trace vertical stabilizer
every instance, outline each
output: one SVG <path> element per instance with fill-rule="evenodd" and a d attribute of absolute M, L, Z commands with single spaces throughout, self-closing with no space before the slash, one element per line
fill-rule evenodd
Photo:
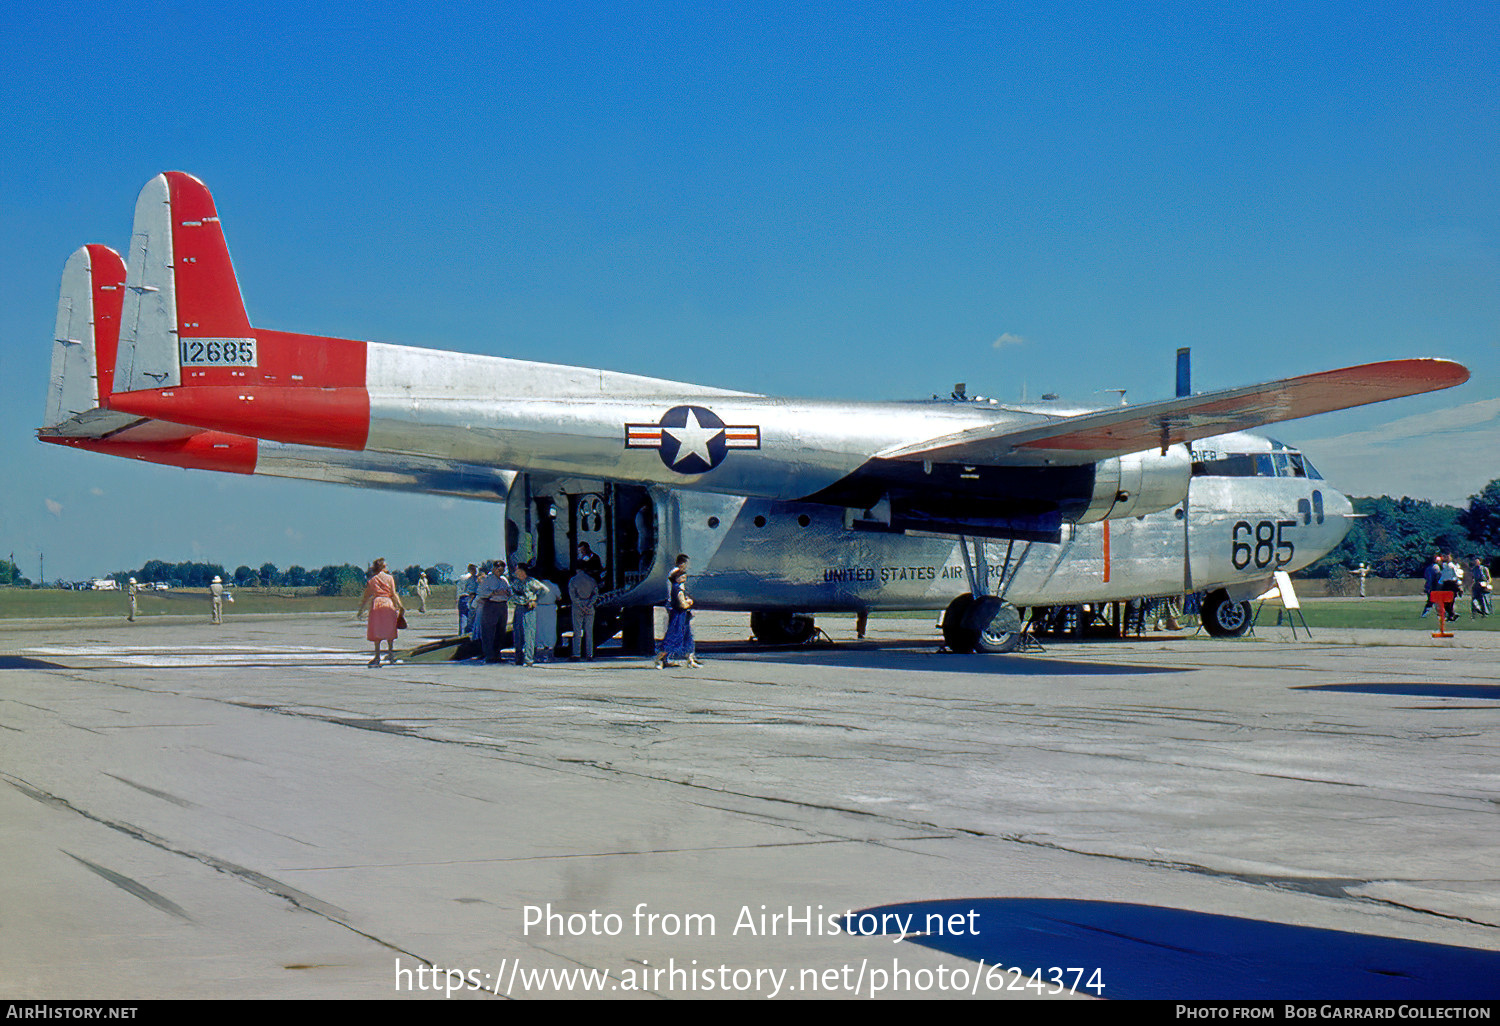
<path fill-rule="evenodd" d="M 213 198 L 201 180 L 182 172 L 169 172 L 163 175 L 169 187 L 175 296 L 180 337 L 237 344 L 250 338 L 252 333 Z"/>
<path fill-rule="evenodd" d="M 60 289 L 44 426 L 53 427 L 103 405 L 110 391 L 125 273 L 124 262 L 116 252 L 102 245 L 88 245 L 77 250 L 65 264 Z"/>
<path fill-rule="evenodd" d="M 184 360 L 198 367 L 255 366 L 255 346 L 212 196 L 199 180 L 182 172 L 166 172 L 147 183 L 137 201 L 128 266 L 115 391 L 126 392 L 181 386 Z M 184 356 L 184 342 L 191 341 Z"/>
<path fill-rule="evenodd" d="M 179 385 L 181 381 L 177 353 L 177 322 L 171 224 L 172 216 L 167 175 L 157 175 L 142 190 L 137 200 L 127 266 L 127 273 L 116 367 L 115 391 L 126 392 Z"/>

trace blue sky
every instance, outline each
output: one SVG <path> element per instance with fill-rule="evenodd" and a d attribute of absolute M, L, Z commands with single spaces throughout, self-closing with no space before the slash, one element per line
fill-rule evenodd
<path fill-rule="evenodd" d="M 60 268 L 79 244 L 126 246 L 136 192 L 162 169 L 192 171 L 214 191 L 252 320 L 258 326 L 597 366 L 776 394 L 895 399 L 948 391 L 956 380 L 1003 400 L 1050 391 L 1105 405 L 1115 387 L 1139 401 L 1171 394 L 1175 348 L 1193 346 L 1195 388 L 1205 390 L 1377 359 L 1439 355 L 1464 361 L 1475 374 L 1461 389 L 1280 427 L 1344 489 L 1460 500 L 1500 472 L 1500 424 L 1493 415 L 1438 448 L 1453 474 L 1436 476 L 1419 428 L 1350 481 L 1313 444 L 1500 397 L 1500 27 L 1490 6 L 1307 6 L 823 4 L 390 4 L 100 5 L 43 3 L 0 12 L 0 388 L 0 557 L 13 550 L 24 572 L 76 578 L 161 558 L 241 563 L 467 562 L 496 548 L 496 507 L 153 467 L 37 444 Z"/>

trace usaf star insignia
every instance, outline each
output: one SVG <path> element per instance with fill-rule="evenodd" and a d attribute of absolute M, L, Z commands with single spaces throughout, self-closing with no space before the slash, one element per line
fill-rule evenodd
<path fill-rule="evenodd" d="M 715 414 L 705 407 L 682 405 L 667 410 L 657 423 L 625 423 L 625 447 L 629 449 L 656 448 L 664 465 L 675 472 L 683 474 L 702 474 L 717 467 L 724 459 L 729 449 L 760 449 L 760 430 L 758 425 L 727 425 Z"/>

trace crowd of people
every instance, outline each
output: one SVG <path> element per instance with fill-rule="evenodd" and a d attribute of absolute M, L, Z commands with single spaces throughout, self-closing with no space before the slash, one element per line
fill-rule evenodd
<path fill-rule="evenodd" d="M 501 663 L 507 624 L 511 630 L 514 663 L 529 666 L 558 658 L 558 608 L 564 598 L 559 584 L 533 574 L 531 566 L 517 559 L 501 559 L 470 565 L 457 583 L 458 632 L 479 643 L 481 653 L 473 658 L 488 663 Z M 601 590 L 603 564 L 586 543 L 581 543 L 567 587 L 572 621 L 572 657 L 576 660 L 592 660 L 594 616 Z"/>
<path fill-rule="evenodd" d="M 470 564 L 456 583 L 457 632 L 478 644 L 479 652 L 470 659 L 488 664 L 502 663 L 504 650 L 510 647 L 515 665 L 531 666 L 560 658 L 558 612 L 563 599 L 562 588 L 555 582 L 536 575 L 528 564 L 514 557 Z M 571 620 L 571 659 L 591 662 L 594 658 L 595 617 L 605 576 L 602 561 L 587 543 L 580 543 L 566 590 Z M 371 567 L 359 614 L 369 614 L 367 637 L 374 645 L 371 668 L 381 664 L 381 643 L 386 643 L 386 662 L 394 662 L 393 645 L 399 629 L 406 627 L 400 594 L 382 558 Z M 669 577 L 668 626 L 656 663 L 659 667 L 680 665 L 672 659 L 684 660 L 693 668 L 701 665 L 696 658 L 691 625 L 692 600 L 687 593 L 688 556 L 680 555 Z M 423 613 L 431 590 L 424 573 L 415 588 Z M 506 645 L 507 626 L 512 636 Z"/>
<path fill-rule="evenodd" d="M 1440 606 L 1440 614 L 1449 622 L 1462 618 L 1456 609 L 1457 600 L 1465 593 L 1465 570 L 1460 559 L 1455 559 L 1451 553 L 1435 553 L 1424 571 L 1424 588 L 1426 595 L 1426 603 L 1420 615 L 1425 618 L 1435 605 Z M 1468 576 L 1471 615 L 1477 618 L 1490 616 L 1492 608 L 1493 575 L 1480 557 L 1474 556 L 1471 561 Z M 1440 602 L 1434 599 L 1434 593 L 1446 594 L 1449 598 Z"/>

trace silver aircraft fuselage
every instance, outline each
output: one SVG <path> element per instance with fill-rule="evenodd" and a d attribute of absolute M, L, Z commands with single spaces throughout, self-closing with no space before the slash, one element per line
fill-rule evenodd
<path fill-rule="evenodd" d="M 792 612 L 941 609 L 972 589 L 962 541 L 950 536 L 884 531 L 854 522 L 844 507 L 655 488 L 644 490 L 639 505 L 611 506 L 607 482 L 521 473 L 510 491 L 507 510 L 509 556 L 543 563 L 542 572 L 561 571 L 578 540 L 588 540 L 594 550 L 636 565 L 607 596 L 611 605 L 660 604 L 666 595 L 666 576 L 678 552 L 691 557 L 693 598 L 698 608 L 780 610 Z M 1258 435 L 1238 433 L 1196 442 L 1194 472 L 1185 502 L 1164 511 L 1090 524 L 1067 525 L 1059 542 L 986 540 L 978 572 L 988 577 L 990 592 L 1019 607 L 1110 602 L 1223 588 L 1236 600 L 1264 591 L 1275 570 L 1300 570 L 1335 548 L 1349 528 L 1352 506 L 1296 452 Z M 651 523 L 641 528 L 625 520 L 641 521 L 647 501 Z M 637 545 L 634 534 L 650 532 L 649 545 Z"/>

